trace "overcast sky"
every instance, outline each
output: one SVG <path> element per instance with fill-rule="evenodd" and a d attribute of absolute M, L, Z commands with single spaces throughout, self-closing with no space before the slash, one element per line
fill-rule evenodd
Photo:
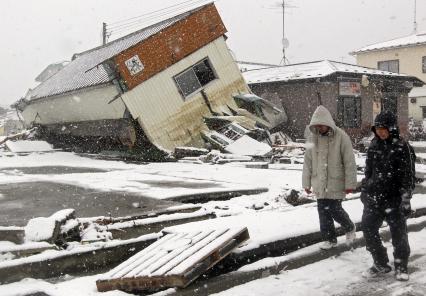
<path fill-rule="evenodd" d="M 137 16 L 189 0 L 2 0 L 0 15 L 0 35 L 2 39 L 0 50 L 0 57 L 2 69 L 0 73 L 0 84 L 2 91 L 0 95 L 0 105 L 8 105 L 23 96 L 28 88 L 35 86 L 34 79 L 45 67 L 51 63 L 70 59 L 73 53 L 80 52 L 100 45 L 102 22 L 112 23 Z M 291 63 L 328 59 L 349 62 L 356 62 L 348 53 L 353 50 L 374 43 L 411 34 L 413 30 L 414 0 L 292 0 L 287 2 L 297 8 L 290 8 L 285 16 L 285 29 L 290 45 L 287 50 L 287 57 Z M 279 64 L 282 56 L 281 42 L 282 38 L 282 16 L 280 8 L 272 9 L 281 2 L 277 0 L 217 0 L 216 5 L 228 30 L 228 44 L 238 60 Z M 417 19 L 419 31 L 426 32 L 426 0 L 417 0 Z"/>

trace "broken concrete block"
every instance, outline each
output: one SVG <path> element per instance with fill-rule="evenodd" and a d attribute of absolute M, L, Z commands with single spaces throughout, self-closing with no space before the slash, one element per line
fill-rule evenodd
<path fill-rule="evenodd" d="M 61 227 L 66 224 L 67 220 L 74 219 L 75 217 L 75 209 L 65 209 L 60 211 L 59 211 L 49 217 L 38 217 L 31 219 L 25 227 L 25 241 L 38 242 L 45 241 L 54 244 L 58 243 L 59 245 L 63 245 L 63 239 L 61 236 Z"/>

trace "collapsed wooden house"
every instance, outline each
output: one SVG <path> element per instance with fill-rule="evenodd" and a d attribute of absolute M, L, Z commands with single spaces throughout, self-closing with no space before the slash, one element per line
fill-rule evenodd
<path fill-rule="evenodd" d="M 50 142 L 72 146 L 86 146 L 93 150 L 97 148 L 120 147 L 124 149 L 138 149 L 145 152 L 153 147 L 161 151 L 170 151 L 179 146 L 203 147 L 204 143 L 200 132 L 208 130 L 203 118 L 214 116 L 240 115 L 233 96 L 250 92 L 226 44 L 226 29 L 214 4 L 210 3 L 167 19 L 99 47 L 74 55 L 71 61 L 53 75 L 49 77 L 14 105 L 21 112 L 27 126 L 39 126 L 43 138 Z"/>

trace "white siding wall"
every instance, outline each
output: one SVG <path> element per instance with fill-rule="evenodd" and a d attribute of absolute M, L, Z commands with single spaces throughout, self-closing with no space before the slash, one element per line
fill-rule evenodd
<path fill-rule="evenodd" d="M 410 97 L 409 100 L 409 104 L 408 102 L 409 110 L 409 116 L 413 118 L 415 121 L 419 122 L 423 121 L 423 112 L 422 107 L 426 107 L 426 96 L 422 97 L 417 97 L 415 103 L 411 103 Z"/>
<path fill-rule="evenodd" d="M 75 93 L 71 95 L 60 96 L 38 100 L 26 107 L 22 114 L 25 120 L 26 126 L 34 122 L 41 124 L 51 124 L 90 121 L 106 119 L 118 119 L 122 118 L 125 111 L 125 106 L 123 102 L 120 98 L 109 104 L 108 103 L 119 93 L 114 85 L 107 85 Z"/>
<path fill-rule="evenodd" d="M 220 106 L 235 106 L 232 95 L 241 92 L 250 92 L 243 78 L 226 45 L 224 38 L 220 37 L 213 42 L 202 48 L 126 93 L 122 97 L 133 117 L 138 120 L 145 132 L 152 142 L 166 149 L 172 149 L 177 146 L 190 144 L 194 145 L 201 144 L 200 131 L 206 128 L 201 117 L 211 115 L 200 93 L 196 93 L 185 99 L 180 94 L 173 78 L 177 74 L 188 68 L 206 57 L 209 58 L 218 78 L 205 86 L 205 91 L 214 110 L 220 110 Z"/>

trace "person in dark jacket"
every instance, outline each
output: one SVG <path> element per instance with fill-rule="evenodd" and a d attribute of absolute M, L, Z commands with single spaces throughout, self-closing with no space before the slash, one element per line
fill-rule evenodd
<path fill-rule="evenodd" d="M 372 277 L 389 272 L 393 269 L 388 264 L 389 260 L 386 249 L 383 245 L 379 233 L 379 228 L 385 219 L 390 228 L 394 253 L 395 276 L 397 280 L 409 280 L 407 267 L 410 250 L 407 232 L 406 218 L 411 211 L 410 200 L 414 186 L 414 169 L 415 155 L 411 146 L 400 137 L 395 115 L 388 111 L 384 111 L 377 115 L 372 130 L 375 136 L 367 152 L 365 175 L 362 185 L 361 199 L 364 205 L 362 220 L 362 227 L 367 249 L 371 254 L 374 262 L 373 266 L 363 273 L 363 277 Z"/>

